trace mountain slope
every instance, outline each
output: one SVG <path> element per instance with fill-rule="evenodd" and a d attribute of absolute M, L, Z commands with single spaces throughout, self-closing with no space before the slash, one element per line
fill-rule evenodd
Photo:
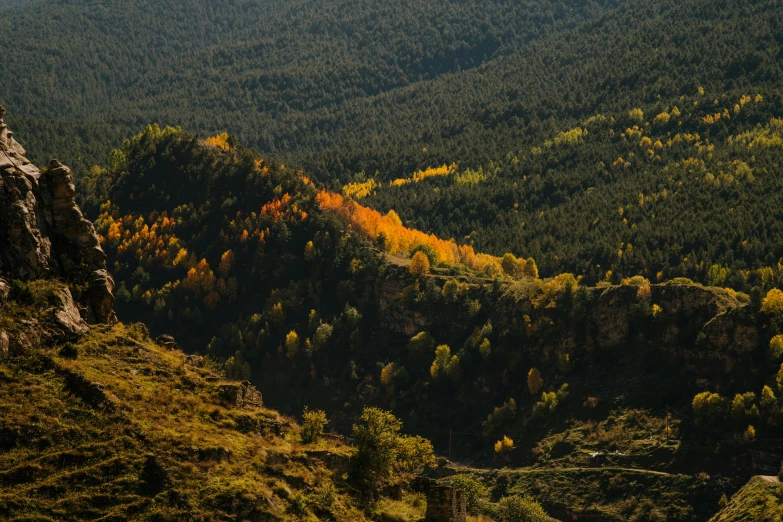
<path fill-rule="evenodd" d="M 30 285 L 32 299 L 22 303 L 14 299 L 4 304 L 0 328 L 10 334 L 11 350 L 0 362 L 0 379 L 3 383 L 0 467 L 0 517 L 25 520 L 224 519 L 263 520 L 285 518 L 289 512 L 305 514 L 311 508 L 336 520 L 364 520 L 364 516 L 343 492 L 335 494 L 331 473 L 317 455 L 327 450 L 337 458 L 350 456 L 351 449 L 333 442 L 301 446 L 295 422 L 261 406 L 260 394 L 255 398 L 242 383 L 224 381 L 199 358 L 188 358 L 182 352 L 152 342 L 142 324 L 95 327 L 76 342 L 66 342 L 61 335 L 45 335 L 37 342 L 21 343 L 41 335 L 35 329 L 49 330 L 47 319 L 52 296 L 65 291 L 61 284 L 39 281 Z M 333 491 L 329 503 L 317 500 L 323 491 Z"/>
<path fill-rule="evenodd" d="M 32 149 L 62 154 L 64 159 L 95 162 L 97 150 L 108 151 L 107 144 L 147 122 L 175 123 L 206 132 L 228 130 L 264 150 L 301 153 L 315 145 L 314 138 L 334 133 L 330 121 L 340 105 L 459 70 L 470 69 L 531 41 L 565 30 L 617 4 L 617 0 L 524 2 L 449 2 L 425 5 L 414 2 L 388 4 L 376 1 L 324 3 L 305 0 L 294 2 L 246 0 L 229 5 L 208 0 L 101 4 L 81 0 L 67 3 L 47 1 L 5 11 L 0 43 L 18 50 L 0 57 L 5 74 L 0 82 L 3 104 L 26 108 L 11 123 L 26 135 L 40 134 Z M 81 146 L 66 140 L 69 135 L 78 135 L 87 143 Z M 286 133 L 272 122 L 286 120 Z M 44 75 L 27 75 L 34 68 Z"/>

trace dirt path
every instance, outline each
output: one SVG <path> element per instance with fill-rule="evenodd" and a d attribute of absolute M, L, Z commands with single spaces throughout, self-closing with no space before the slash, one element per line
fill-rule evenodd
<path fill-rule="evenodd" d="M 780 482 L 778 476 L 760 476 L 761 479 L 767 482 L 777 483 Z"/>
<path fill-rule="evenodd" d="M 456 470 L 460 470 L 482 474 L 502 471 L 529 474 L 540 474 L 561 472 L 598 471 L 607 471 L 646 474 L 664 476 L 672 476 L 673 474 L 667 472 L 637 468 L 613 467 L 608 466 L 604 467 L 579 467 L 557 468 L 472 468 L 467 466 L 455 465 L 451 466 Z M 776 481 L 778 477 L 767 477 Z"/>

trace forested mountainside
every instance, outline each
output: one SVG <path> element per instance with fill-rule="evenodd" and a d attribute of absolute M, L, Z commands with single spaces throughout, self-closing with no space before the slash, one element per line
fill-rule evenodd
<path fill-rule="evenodd" d="M 339 194 L 317 189 L 308 178 L 221 136 L 202 141 L 179 130 L 150 126 L 111 155 L 111 166 L 93 172 L 87 187 L 99 197 L 90 204 L 91 214 L 100 205 L 96 226 L 118 285 L 116 306 L 121 317 L 146 320 L 154 332 L 171 332 L 188 351 L 200 352 L 223 366 L 226 375 L 255 382 L 271 406 L 296 414 L 304 405 L 325 409 L 337 430 L 346 431 L 367 403 L 391 410 L 404 421 L 405 429 L 432 439 L 436 450 L 481 466 L 460 471 L 500 492 L 533 495 L 554 516 L 570 517 L 578 512 L 607 513 L 601 520 L 705 520 L 718 511 L 721 497 L 732 493 L 753 474 L 776 474 L 779 456 L 776 425 L 779 421 L 782 293 L 755 287 L 750 296 L 730 289 L 703 286 L 683 278 L 656 284 L 641 276 L 588 288 L 568 273 L 542 279 L 533 258 L 493 257 L 403 226 L 394 211 L 383 215 Z M 542 475 L 501 475 L 480 468 L 516 465 Z M 612 489 L 589 493 L 580 483 L 613 483 Z M 637 503 L 621 502 L 630 495 Z"/>
<path fill-rule="evenodd" d="M 656 282 L 682 276 L 707 284 L 749 291 L 753 287 L 769 288 L 781 282 L 780 260 L 783 256 L 781 198 L 783 191 L 783 119 L 769 116 L 775 112 L 766 96 L 753 91 L 734 98 L 697 88 L 674 103 L 660 103 L 642 108 L 631 106 L 623 112 L 594 115 L 535 144 L 474 169 L 457 164 L 423 170 L 390 182 L 372 177 L 345 185 L 341 192 L 385 213 L 393 208 L 406 224 L 445 237 L 454 237 L 482 251 L 535 258 L 542 273 L 554 274 L 566 271 L 582 275 L 589 285 L 604 280 L 615 283 L 638 273 Z"/>
<path fill-rule="evenodd" d="M 386 92 L 478 66 L 529 43 L 572 28 L 619 4 L 619 0 L 451 2 L 423 4 L 416 2 L 340 2 L 244 0 L 228 4 L 212 0 L 152 2 L 60 2 L 43 0 L 5 11 L 0 20 L 4 28 L 0 41 L 5 48 L 13 44 L 16 52 L 2 55 L 1 103 L 26 108 L 9 121 L 24 135 L 37 135 L 30 148 L 80 162 L 96 162 L 115 143 L 150 121 L 176 124 L 204 132 L 227 130 L 263 150 L 294 155 L 321 149 L 335 137 L 350 147 L 363 143 L 355 134 L 345 143 L 346 133 L 354 123 L 342 121 L 350 106 Z M 78 134 L 82 145 L 67 139 Z"/>
<path fill-rule="evenodd" d="M 393 3 L 262 2 L 247 0 L 233 4 L 160 2 L 101 4 L 83 1 L 66 2 L 39 1 L 21 9 L 5 11 L 0 44 L 18 51 L 2 55 L 1 102 L 25 109 L 9 120 L 19 132 L 37 137 L 31 148 L 83 165 L 100 161 L 115 143 L 150 122 L 179 125 L 206 135 L 227 131 L 263 152 L 277 154 L 321 180 L 348 182 L 359 171 L 389 179 L 432 165 L 455 162 L 474 168 L 552 137 L 597 113 L 620 112 L 661 103 L 671 105 L 700 87 L 733 100 L 748 92 L 761 92 L 779 116 L 781 16 L 778 4 L 772 0 L 711 2 L 706 0 L 605 1 Z"/>

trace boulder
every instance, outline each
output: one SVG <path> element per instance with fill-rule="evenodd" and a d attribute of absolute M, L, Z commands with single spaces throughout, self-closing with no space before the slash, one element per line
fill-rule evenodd
<path fill-rule="evenodd" d="M 247 381 L 239 383 L 229 383 L 223 384 L 218 387 L 218 394 L 221 402 L 227 406 L 231 406 L 240 408 L 247 407 L 262 407 L 263 405 L 261 393 Z"/>
<path fill-rule="evenodd" d="M 8 334 L 4 330 L 0 330 L 0 360 L 7 358 L 9 354 L 10 340 Z"/>
<path fill-rule="evenodd" d="M 165 334 L 159 336 L 155 339 L 155 343 L 159 346 L 163 347 L 168 349 L 175 350 L 179 349 L 177 344 L 174 338 L 169 335 Z"/>
<path fill-rule="evenodd" d="M 54 322 L 61 327 L 68 336 L 79 337 L 89 332 L 89 325 L 83 320 L 68 288 L 64 288 L 54 295 L 57 303 L 53 313 L 54 317 Z"/>
<path fill-rule="evenodd" d="M 0 278 L 0 310 L 6 302 L 10 293 L 10 286 L 6 280 Z"/>
<path fill-rule="evenodd" d="M 196 368 L 200 368 L 204 366 L 204 358 L 200 356 L 194 355 L 189 355 L 185 357 L 184 364 L 186 366 L 191 366 Z"/>

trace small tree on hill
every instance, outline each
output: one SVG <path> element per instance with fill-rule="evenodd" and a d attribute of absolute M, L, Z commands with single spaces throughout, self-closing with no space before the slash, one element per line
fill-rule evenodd
<path fill-rule="evenodd" d="M 542 376 L 539 370 L 535 368 L 531 368 L 528 374 L 527 379 L 527 384 L 531 395 L 536 395 L 540 391 L 544 384 Z"/>
<path fill-rule="evenodd" d="M 308 443 L 315 442 L 320 435 L 322 435 L 324 427 L 329 423 L 325 412 L 321 410 L 311 410 L 305 406 L 302 417 L 303 419 L 300 434 L 303 443 Z"/>
<path fill-rule="evenodd" d="M 419 276 L 429 273 L 430 267 L 430 263 L 427 255 L 423 252 L 420 251 L 415 253 L 413 257 L 409 266 L 409 270 L 411 274 Z"/>
<path fill-rule="evenodd" d="M 370 493 L 375 493 L 390 481 L 396 472 L 403 473 L 419 473 L 426 467 L 435 465 L 434 451 L 430 442 L 420 437 L 411 437 L 400 435 L 402 424 L 391 412 L 372 407 L 365 407 L 359 424 L 354 424 L 352 433 L 356 442 L 357 450 L 354 460 L 357 475 L 364 488 Z"/>

